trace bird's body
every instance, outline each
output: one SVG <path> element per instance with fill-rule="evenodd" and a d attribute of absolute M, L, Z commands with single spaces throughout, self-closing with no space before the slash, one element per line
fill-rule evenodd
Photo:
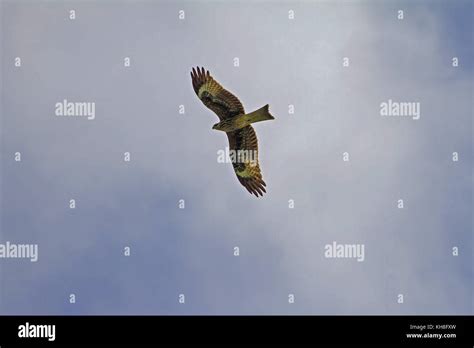
<path fill-rule="evenodd" d="M 256 155 L 252 158 L 247 158 L 237 161 L 232 161 L 233 167 L 239 181 L 249 192 L 258 196 L 266 192 L 265 187 L 266 185 L 262 178 L 260 167 L 258 161 L 258 143 L 256 134 L 251 124 L 257 122 L 274 119 L 268 110 L 268 104 L 252 113 L 246 114 L 243 106 L 237 97 L 225 89 L 206 71 L 202 68 L 193 69 L 191 73 L 193 88 L 200 100 L 219 117 L 220 122 L 214 125 L 213 129 L 224 131 L 228 137 L 230 150 L 236 151 L 249 151 Z"/>
<path fill-rule="evenodd" d="M 250 125 L 250 124 L 262 121 L 274 119 L 272 115 L 269 114 L 268 109 L 268 104 L 263 107 L 251 113 L 247 114 L 241 114 L 231 117 L 220 122 L 214 125 L 212 129 L 220 130 L 226 132 L 230 132 L 238 130 Z"/>

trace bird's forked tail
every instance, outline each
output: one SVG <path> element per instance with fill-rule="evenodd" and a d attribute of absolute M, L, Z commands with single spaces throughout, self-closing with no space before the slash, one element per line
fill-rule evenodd
<path fill-rule="evenodd" d="M 246 120 L 249 124 L 267 120 L 271 120 L 275 118 L 269 113 L 269 105 L 267 104 L 261 108 L 248 114 L 244 114 L 245 122 Z"/>

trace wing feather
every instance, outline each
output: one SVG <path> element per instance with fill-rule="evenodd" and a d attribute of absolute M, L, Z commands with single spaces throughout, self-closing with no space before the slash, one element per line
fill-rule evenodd
<path fill-rule="evenodd" d="M 232 163 L 234 170 L 239 181 L 250 193 L 260 197 L 266 192 L 265 188 L 266 184 L 263 179 L 258 161 L 258 142 L 256 134 L 252 126 L 248 126 L 233 132 L 228 132 L 227 134 L 229 142 L 229 148 L 234 151 L 245 150 L 250 151 L 254 154 L 252 158 L 247 157 L 247 161 L 238 161 Z"/>
<path fill-rule="evenodd" d="M 196 69 L 192 67 L 191 75 L 193 88 L 196 94 L 202 102 L 218 116 L 221 121 L 237 115 L 245 113 L 243 106 L 239 99 L 229 91 L 225 89 L 211 76 L 209 72 L 202 68 L 197 67 Z"/>

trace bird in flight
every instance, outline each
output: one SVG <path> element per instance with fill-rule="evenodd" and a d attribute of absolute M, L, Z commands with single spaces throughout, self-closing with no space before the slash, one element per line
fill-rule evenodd
<path fill-rule="evenodd" d="M 245 113 L 243 105 L 237 97 L 227 90 L 222 87 L 204 68 L 197 67 L 192 69 L 191 75 L 193 88 L 199 99 L 211 110 L 218 116 L 220 122 L 215 124 L 212 128 L 216 130 L 224 131 L 227 135 L 229 143 L 229 149 L 232 154 L 231 161 L 238 180 L 250 193 L 258 197 L 264 195 L 266 184 L 262 177 L 261 171 L 258 160 L 258 143 L 256 134 L 251 124 L 262 121 L 275 119 L 268 111 L 268 104 L 257 110 L 247 114 Z"/>

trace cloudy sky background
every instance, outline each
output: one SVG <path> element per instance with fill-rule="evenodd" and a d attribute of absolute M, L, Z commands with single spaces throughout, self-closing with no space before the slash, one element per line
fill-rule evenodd
<path fill-rule="evenodd" d="M 39 244 L 39 261 L 0 259 L 0 314 L 471 314 L 473 309 L 472 190 L 473 3 L 468 1 L 366 2 L 216 2 L 212 1 L 162 2 L 141 1 L 111 2 L 2 1 L 1 204 L 0 242 Z M 276 120 L 257 124 L 262 170 L 269 192 L 261 199 L 250 196 L 238 182 L 230 165 L 217 163 L 217 151 L 228 145 L 224 134 L 210 129 L 218 118 L 202 105 L 192 90 L 189 71 L 193 65 L 204 66 L 251 111 L 268 103 Z M 96 120 L 56 117 L 54 104 L 63 100 L 96 102 Z M 421 102 L 421 119 L 380 117 L 380 103 L 388 100 Z M 324 258 L 324 245 L 332 243 L 365 243 L 365 261 Z M 123 57 L 131 57 L 132 67 L 123 68 Z M 132 162 L 122 162 L 125 151 L 131 152 Z M 14 68 L 14 57 L 22 58 L 22 68 Z M 75 211 L 68 208 L 71 197 L 78 201 Z M 451 59 L 459 56 L 460 67 L 452 68 Z M 350 58 L 350 67 L 342 68 L 342 57 Z M 123 256 L 123 247 L 131 246 L 131 257 Z M 69 9 L 76 10 L 76 20 L 68 20 Z M 23 153 L 20 164 L 13 160 L 16 151 Z M 460 256 L 452 257 L 452 246 L 459 246 Z M 179 293 L 186 294 L 186 304 L 178 304 Z M 187 13 L 184 22 L 177 18 L 181 8 Z M 295 104 L 295 115 L 288 115 L 288 104 Z M 405 20 L 397 20 L 398 9 L 405 11 Z M 185 199 L 186 209 L 178 209 L 178 199 Z M 396 209 L 399 198 L 404 199 L 405 209 Z M 240 68 L 233 67 L 233 57 L 240 57 Z M 288 304 L 288 293 L 295 294 L 295 304 Z M 342 161 L 342 152 L 350 153 L 350 162 Z M 459 162 L 451 161 L 453 151 L 459 152 Z M 404 294 L 404 304 L 397 304 L 397 294 Z M 289 9 L 295 10 L 295 20 L 288 20 Z M 76 304 L 69 304 L 70 293 L 76 294 Z M 233 247 L 240 247 L 240 257 L 233 256 Z M 177 113 L 180 104 L 185 105 L 185 115 Z M 295 209 L 288 209 L 289 199 L 295 200 Z"/>

